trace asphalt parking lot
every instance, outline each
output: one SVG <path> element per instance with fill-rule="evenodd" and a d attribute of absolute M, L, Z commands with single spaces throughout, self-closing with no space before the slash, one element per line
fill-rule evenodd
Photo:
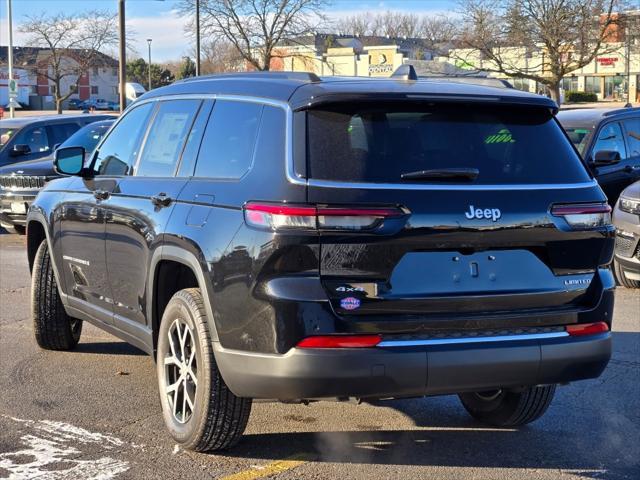
<path fill-rule="evenodd" d="M 521 430 L 494 429 L 481 426 L 466 415 L 455 396 L 388 402 L 376 407 L 346 403 L 319 403 L 308 406 L 260 403 L 254 405 L 246 435 L 238 448 L 223 454 L 197 454 L 179 450 L 165 432 L 161 418 L 153 361 L 140 351 L 85 323 L 80 346 L 75 352 L 42 352 L 33 341 L 29 309 L 29 280 L 23 236 L 0 234 L 0 478 L 76 479 L 227 478 L 238 480 L 261 478 L 296 479 L 302 478 L 411 479 L 416 478 L 475 479 L 640 478 L 640 292 L 618 289 L 614 321 L 614 355 L 602 378 L 561 387 L 545 417 Z"/>

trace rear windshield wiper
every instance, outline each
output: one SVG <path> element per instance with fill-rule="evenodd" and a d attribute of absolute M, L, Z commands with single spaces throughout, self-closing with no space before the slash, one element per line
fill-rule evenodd
<path fill-rule="evenodd" d="M 460 179 L 472 181 L 476 179 L 479 174 L 479 170 L 475 168 L 448 168 L 446 169 L 436 169 L 422 170 L 404 173 L 401 175 L 401 179 L 406 180 L 421 180 L 425 179 L 442 180 L 449 180 Z"/>

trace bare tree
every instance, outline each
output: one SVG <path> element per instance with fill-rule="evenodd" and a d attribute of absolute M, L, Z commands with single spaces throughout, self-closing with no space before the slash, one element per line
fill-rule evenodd
<path fill-rule="evenodd" d="M 418 35 L 423 41 L 426 47 L 430 50 L 436 52 L 443 52 L 446 46 L 450 46 L 457 37 L 458 31 L 457 23 L 452 17 L 443 15 L 426 15 L 421 18 Z"/>
<path fill-rule="evenodd" d="M 470 53 L 469 57 L 482 59 L 482 66 L 452 51 L 457 60 L 473 63 L 476 68 L 513 77 L 533 80 L 547 86 L 556 102 L 560 99 L 560 85 L 563 77 L 589 64 L 599 55 L 611 51 L 612 45 L 609 41 L 614 39 L 617 27 L 622 17 L 618 14 L 624 0 L 463 0 L 460 12 L 467 27 L 463 30 L 460 43 Z"/>
<path fill-rule="evenodd" d="M 350 35 L 358 37 L 369 35 L 371 35 L 372 19 L 371 15 L 366 12 L 365 13 L 352 15 L 341 18 L 336 22 L 336 30 L 339 35 Z"/>
<path fill-rule="evenodd" d="M 286 39 L 290 40 L 308 35 L 319 29 L 324 20 L 323 9 L 326 4 L 326 0 L 200 0 L 201 18 L 201 30 L 215 39 L 224 39 L 232 45 L 246 62 L 257 70 L 270 70 L 272 58 L 278 57 L 278 49 L 280 42 Z M 180 8 L 185 15 L 193 15 L 195 0 L 182 0 Z"/>
<path fill-rule="evenodd" d="M 210 41 L 203 43 L 201 50 L 201 70 L 203 74 L 209 74 L 238 71 L 244 70 L 244 60 L 233 45 L 224 39 L 211 39 Z"/>
<path fill-rule="evenodd" d="M 21 32 L 28 34 L 28 45 L 46 48 L 33 60 L 37 67 L 38 74 L 54 83 L 54 96 L 58 113 L 62 113 L 62 103 L 76 92 L 81 78 L 88 73 L 89 69 L 100 64 L 101 50 L 117 43 L 117 17 L 106 11 L 92 11 L 79 14 L 70 14 L 60 13 L 52 16 L 44 13 L 32 16 L 28 16 L 20 28 Z M 68 85 L 68 89 L 65 93 L 62 89 L 63 80 L 69 78 Z"/>
<path fill-rule="evenodd" d="M 420 16 L 415 14 L 389 11 L 375 15 L 371 24 L 371 31 L 372 35 L 379 35 L 397 38 L 400 37 L 414 37 L 418 34 L 420 21 Z"/>

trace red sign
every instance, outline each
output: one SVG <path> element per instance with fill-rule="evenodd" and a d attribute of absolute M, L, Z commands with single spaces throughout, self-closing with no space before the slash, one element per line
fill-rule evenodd
<path fill-rule="evenodd" d="M 615 66 L 616 62 L 618 62 L 619 58 L 615 57 L 599 57 L 598 56 L 597 61 L 600 65 L 601 66 L 606 66 L 608 67 Z"/>

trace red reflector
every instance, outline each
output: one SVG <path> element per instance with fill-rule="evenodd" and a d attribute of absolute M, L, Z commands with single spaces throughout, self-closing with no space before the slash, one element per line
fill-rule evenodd
<path fill-rule="evenodd" d="M 582 324 L 570 325 L 566 326 L 566 331 L 571 336 L 579 336 L 592 335 L 600 333 L 604 333 L 609 331 L 608 325 L 604 322 L 597 322 L 595 323 Z"/>
<path fill-rule="evenodd" d="M 604 213 L 611 213 L 611 207 L 607 204 L 584 204 L 582 205 L 564 205 L 554 206 L 551 211 L 552 215 L 556 216 L 571 215 L 591 214 Z"/>
<path fill-rule="evenodd" d="M 322 216 L 356 216 L 379 217 L 394 217 L 401 216 L 405 213 L 401 210 L 396 208 L 361 208 L 363 209 L 355 208 L 318 208 L 317 213 Z"/>
<path fill-rule="evenodd" d="M 297 345 L 298 348 L 362 348 L 373 347 L 380 343 L 382 339 L 380 335 L 332 335 L 330 336 L 316 336 L 308 337 L 300 341 Z"/>

